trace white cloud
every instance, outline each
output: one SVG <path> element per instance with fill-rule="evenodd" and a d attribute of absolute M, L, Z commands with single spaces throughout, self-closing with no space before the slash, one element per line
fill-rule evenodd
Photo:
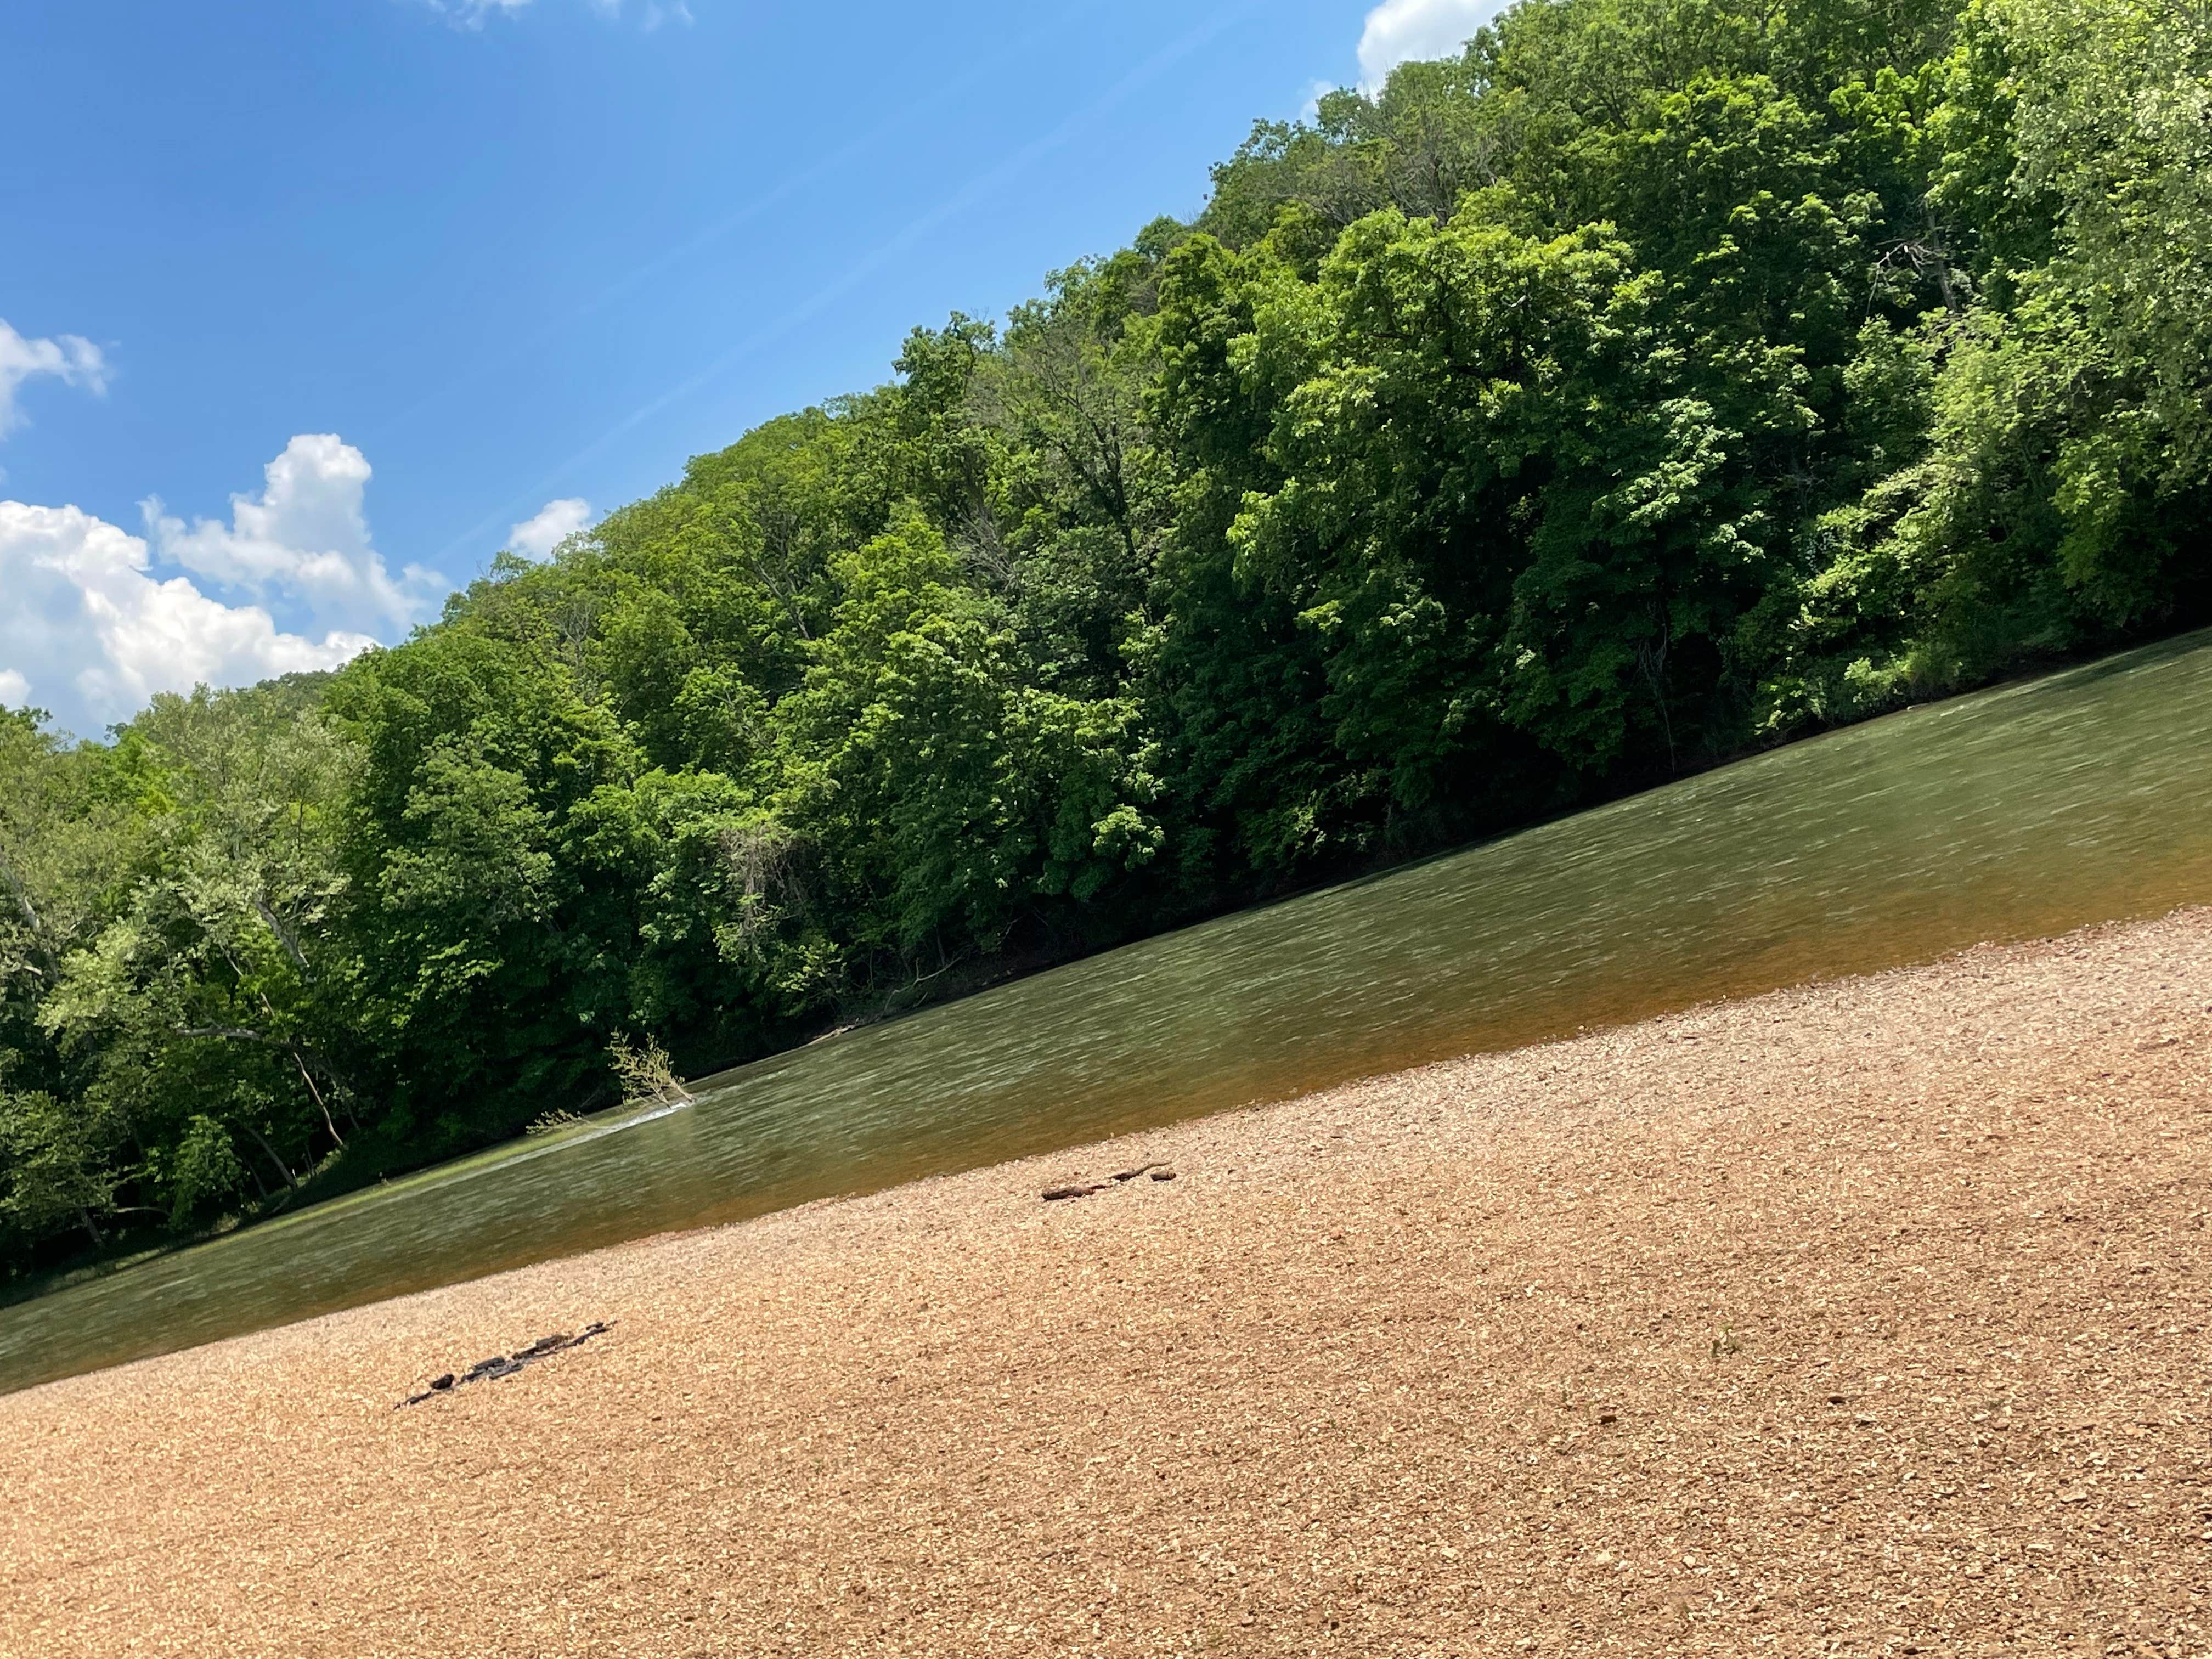
<path fill-rule="evenodd" d="M 27 338 L 0 319 L 0 437 L 21 424 L 22 417 L 15 402 L 15 391 L 27 380 L 45 375 L 99 394 L 105 392 L 109 368 L 100 349 L 88 340 L 71 334 L 52 338 Z"/>
<path fill-rule="evenodd" d="M 258 498 L 233 495 L 231 524 L 201 518 L 191 526 L 165 514 L 157 497 L 141 504 L 149 533 L 161 558 L 219 583 L 244 589 L 259 599 L 278 595 L 302 605 L 323 625 L 366 632 L 383 625 L 408 626 L 428 610 L 446 586 L 440 577 L 413 565 L 395 579 L 371 543 L 362 501 L 372 470 L 362 452 L 331 434 L 295 435 L 264 471 L 264 489 Z"/>
<path fill-rule="evenodd" d="M 1358 50 L 1363 89 L 1371 93 L 1381 89 L 1393 69 L 1401 63 L 1456 56 L 1467 40 L 1504 9 L 1504 0 L 1383 0 L 1367 14 Z"/>
<path fill-rule="evenodd" d="M 629 13 L 635 15 L 642 27 L 650 32 L 666 21 L 690 23 L 694 20 L 684 0 L 586 0 L 592 10 L 612 20 Z M 425 0 L 430 8 L 453 19 L 458 25 L 479 29 L 489 16 L 515 16 L 532 3 L 532 0 Z"/>
<path fill-rule="evenodd" d="M 335 667 L 375 641 L 361 634 L 332 629 L 318 641 L 278 630 L 270 613 L 258 605 L 230 606 L 208 597 L 184 576 L 161 580 L 150 574 L 147 542 L 72 506 L 55 508 L 0 501 L 0 589 L 9 595 L 0 621 L 0 700 L 46 706 L 64 726 L 83 733 L 127 717 L 159 690 L 186 690 L 197 684 L 240 684 L 287 672 Z"/>
<path fill-rule="evenodd" d="M 532 517 L 511 527 L 507 545 L 513 550 L 538 559 L 548 557 L 564 539 L 591 525 L 595 516 L 589 502 L 580 498 L 564 498 L 550 501 Z"/>
<path fill-rule="evenodd" d="M 531 0 L 426 0 L 431 9 L 444 14 L 469 27 L 480 27 L 487 15 L 510 15 L 519 12 L 531 3 Z"/>

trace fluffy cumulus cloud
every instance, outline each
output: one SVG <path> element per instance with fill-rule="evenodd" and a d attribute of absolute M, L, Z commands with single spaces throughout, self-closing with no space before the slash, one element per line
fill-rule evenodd
<path fill-rule="evenodd" d="M 157 498 L 143 505 L 149 532 L 162 560 L 262 600 L 279 597 L 295 603 L 327 626 L 361 631 L 408 625 L 429 606 L 443 586 L 432 574 L 411 565 L 396 578 L 371 544 L 363 497 L 372 471 L 362 452 L 331 434 L 296 435 L 264 470 L 264 489 L 258 496 L 233 495 L 230 523 L 201 518 L 190 526 L 166 514 Z"/>
<path fill-rule="evenodd" d="M 152 571 L 147 541 L 74 507 L 48 507 L 0 501 L 0 588 L 8 594 L 0 624 L 0 701 L 48 707 L 64 726 L 83 734 L 127 717 L 156 691 L 188 690 L 196 684 L 239 684 L 296 671 L 333 668 L 374 642 L 366 635 L 332 629 L 317 641 L 279 630 L 269 612 L 258 605 L 229 606 L 203 593 L 186 576 L 161 579 Z"/>
<path fill-rule="evenodd" d="M 512 550 L 540 559 L 547 557 L 568 538 L 590 526 L 595 516 L 589 502 L 580 498 L 566 498 L 551 501 L 535 515 L 511 527 L 507 545 Z"/>
<path fill-rule="evenodd" d="M 1401 63 L 1456 56 L 1466 40 L 1504 9 L 1504 0 L 1384 0 L 1367 14 L 1358 51 L 1363 88 L 1371 92 L 1381 88 L 1393 69 Z"/>
<path fill-rule="evenodd" d="M 0 319 L 0 437 L 21 424 L 22 417 L 16 397 L 18 388 L 27 380 L 45 376 L 98 393 L 106 389 L 108 368 L 100 349 L 88 340 L 71 334 L 52 338 L 27 338 Z"/>
<path fill-rule="evenodd" d="M 287 672 L 334 668 L 382 638 L 399 634 L 432 609 L 447 584 L 416 566 L 394 577 L 372 544 L 362 502 L 371 469 L 360 452 L 332 434 L 296 436 L 265 469 L 262 491 L 233 498 L 228 522 L 202 519 L 189 526 L 151 501 L 143 505 L 149 533 L 139 537 L 74 506 L 48 507 L 0 500 L 0 703 L 45 707 L 64 728 L 87 735 L 130 716 L 155 692 L 247 684 Z"/>

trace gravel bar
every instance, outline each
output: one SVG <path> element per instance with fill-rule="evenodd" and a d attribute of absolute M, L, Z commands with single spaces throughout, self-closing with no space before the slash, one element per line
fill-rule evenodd
<path fill-rule="evenodd" d="M 1854 1654 L 2212 1655 L 2212 912 L 2200 910 L 1717 1006 L 1529 1050 L 1443 1063 L 1112 1143 L 539 1266 L 0 1397 L 0 1656 L 819 1656 Z M 596 1322 L 605 1334 L 440 1391 L 433 1382 Z"/>

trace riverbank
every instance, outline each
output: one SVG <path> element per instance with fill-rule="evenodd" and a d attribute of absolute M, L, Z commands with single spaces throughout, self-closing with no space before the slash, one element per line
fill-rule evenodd
<path fill-rule="evenodd" d="M 2212 1653 L 2208 1280 L 2212 1242 L 2212 911 L 1729 1004 L 1543 1048 L 1434 1066 L 1161 1133 L 526 1269 L 0 1398 L 0 1654 L 699 1656 L 1638 1652 Z M 444 1373 L 599 1320 L 613 1327 L 587 1343 L 395 1410 Z M 1105 1180 L 1093 1195 L 1045 1204 L 1045 1188 Z M 1161 1160 L 1176 1179 L 1106 1177 Z"/>

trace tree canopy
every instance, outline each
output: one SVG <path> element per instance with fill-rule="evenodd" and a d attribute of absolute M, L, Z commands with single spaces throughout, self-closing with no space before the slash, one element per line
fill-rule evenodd
<path fill-rule="evenodd" d="M 1447 61 L 1403 65 L 1377 93 L 1331 93 L 1308 121 L 1263 125 L 1215 173 L 1206 210 L 1059 274 L 1000 326 L 960 316 L 908 337 L 884 386 L 767 423 L 538 562 L 504 555 L 431 626 L 332 675 L 163 698 L 100 743 L 63 744 L 29 711 L 0 714 L 0 1262 L 25 1275 L 106 1248 L 222 1226 L 616 1098 L 610 1053 L 659 1042 L 690 1073 L 1243 902 L 1589 802 L 1801 733 L 2212 612 L 2212 21 L 2202 7 L 2129 0 L 1523 0 Z"/>

